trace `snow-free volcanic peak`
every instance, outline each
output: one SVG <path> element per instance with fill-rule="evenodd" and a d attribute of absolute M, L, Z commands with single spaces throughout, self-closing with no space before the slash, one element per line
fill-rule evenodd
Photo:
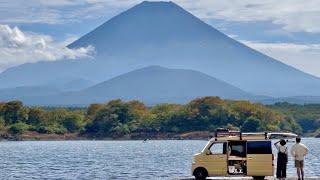
<path fill-rule="evenodd" d="M 94 82 L 103 82 L 141 68 L 156 65 L 171 69 L 183 69 L 192 70 L 203 73 L 252 94 L 276 97 L 301 96 L 320 96 L 320 79 L 314 76 L 305 73 L 254 50 L 220 32 L 176 4 L 171 2 L 143 2 L 112 18 L 100 26 L 69 45 L 71 49 L 91 45 L 95 47 L 96 53 L 92 60 L 84 60 L 48 62 L 42 62 L 31 64 L 27 64 L 12 68 L 0 74 L 0 88 L 8 88 L 20 86 L 39 86 L 58 79 L 84 79 Z M 130 83 L 127 88 L 130 89 Z"/>

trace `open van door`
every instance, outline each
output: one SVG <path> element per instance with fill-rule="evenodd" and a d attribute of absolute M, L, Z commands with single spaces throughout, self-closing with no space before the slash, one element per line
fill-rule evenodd
<path fill-rule="evenodd" d="M 260 140 L 250 140 L 252 141 L 247 141 L 247 175 L 250 176 L 273 176 L 273 161 L 272 146 L 271 141 Z"/>

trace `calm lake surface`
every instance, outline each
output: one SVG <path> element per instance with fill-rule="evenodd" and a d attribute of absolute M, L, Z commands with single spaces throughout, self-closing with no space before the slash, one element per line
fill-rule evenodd
<path fill-rule="evenodd" d="M 15 142 L 0 142 L 0 179 L 171 179 L 182 176 L 190 176 L 192 154 L 200 151 L 208 141 L 185 140 L 181 141 L 167 140 L 160 140 L 158 141 L 149 141 L 145 143 L 141 141 L 37 141 Z M 315 176 L 320 174 L 320 139 L 308 138 L 301 141 L 308 146 L 311 151 L 306 157 L 305 170 L 307 176 Z M 288 167 L 288 175 L 295 175 L 295 170 L 290 156 Z M 290 143 L 290 146 L 294 143 Z"/>

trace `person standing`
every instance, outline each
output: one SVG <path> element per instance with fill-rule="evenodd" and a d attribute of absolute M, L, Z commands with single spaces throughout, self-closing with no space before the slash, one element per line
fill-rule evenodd
<path fill-rule="evenodd" d="M 304 180 L 304 169 L 303 171 L 304 163 L 304 158 L 307 154 L 308 153 L 308 149 L 305 145 L 301 143 L 301 137 L 297 136 L 299 137 L 296 137 L 296 144 L 293 145 L 291 149 L 291 155 L 294 157 L 295 161 L 295 166 L 297 170 L 298 180 Z"/>
<path fill-rule="evenodd" d="M 286 141 L 283 139 L 281 139 L 281 140 L 275 143 L 274 144 L 276 148 L 278 151 L 277 164 L 277 168 L 276 175 L 280 180 L 284 180 L 286 177 L 286 171 L 288 159 L 288 150 L 286 146 Z M 279 144 L 280 142 L 280 146 Z"/>

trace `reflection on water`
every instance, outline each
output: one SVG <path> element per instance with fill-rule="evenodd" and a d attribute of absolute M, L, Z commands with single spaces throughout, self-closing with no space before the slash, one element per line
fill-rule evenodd
<path fill-rule="evenodd" d="M 98 179 L 170 179 L 181 176 L 190 176 L 191 160 L 193 154 L 200 151 L 206 143 L 206 141 L 148 141 L 144 143 L 141 141 L 47 141 L 13 142 L 0 142 L 0 179 Z M 319 174 L 320 164 L 320 139 L 309 138 L 301 140 L 310 148 L 311 152 L 306 158 L 305 169 L 307 176 L 314 176 Z M 295 175 L 295 171 L 292 159 L 290 157 L 288 167 L 288 175 Z M 293 144 L 289 142 L 289 147 Z"/>

